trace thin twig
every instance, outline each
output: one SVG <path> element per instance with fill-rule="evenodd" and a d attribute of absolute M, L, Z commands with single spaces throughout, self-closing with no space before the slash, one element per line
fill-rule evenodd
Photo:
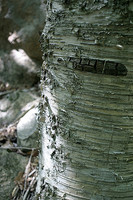
<path fill-rule="evenodd" d="M 29 177 L 36 172 L 36 169 L 35 169 L 31 172 L 30 173 L 28 176 Z"/>
<path fill-rule="evenodd" d="M 31 187 L 35 179 L 35 178 L 34 176 L 27 190 L 24 195 L 23 200 L 26 200 L 26 198 Z"/>
<path fill-rule="evenodd" d="M 6 91 L 0 92 L 0 96 L 4 96 L 4 95 L 14 92 L 16 90 L 8 90 Z"/>
<path fill-rule="evenodd" d="M 7 150 L 20 150 L 18 149 L 22 150 L 20 149 L 25 150 L 39 150 L 39 148 L 35 148 L 21 147 L 0 147 L 0 149 Z"/>
<path fill-rule="evenodd" d="M 26 177 L 25 175 L 25 180 L 23 194 L 22 193 L 23 197 L 24 195 L 23 200 L 25 199 L 24 191 L 25 192 L 27 184 L 28 172 L 29 169 L 31 164 L 31 160 L 33 155 L 34 149 L 32 149 L 32 151 L 27 165 L 25 171 Z"/>

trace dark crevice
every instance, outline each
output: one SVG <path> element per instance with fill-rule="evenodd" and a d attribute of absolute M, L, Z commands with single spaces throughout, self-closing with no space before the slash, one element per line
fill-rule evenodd
<path fill-rule="evenodd" d="M 119 76 L 126 76 L 127 74 L 127 69 L 124 64 L 114 62 L 112 61 L 107 61 L 91 59 L 82 58 L 84 59 L 79 59 L 79 61 L 76 59 L 71 57 L 69 60 L 73 64 L 73 68 L 77 70 L 89 72 L 94 73 L 110 75 Z"/>

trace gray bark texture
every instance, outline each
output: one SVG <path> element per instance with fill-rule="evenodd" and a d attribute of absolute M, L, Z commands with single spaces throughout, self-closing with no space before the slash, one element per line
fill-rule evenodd
<path fill-rule="evenodd" d="M 42 149 L 40 157 L 40 172 L 38 184 L 38 199 L 53 200 L 133 200 L 133 69 L 133 57 L 132 53 L 133 49 L 133 3 L 126 0 L 90 0 L 86 1 L 82 0 L 47 0 L 47 21 L 42 36 L 42 45 L 44 61 L 42 67 L 42 95 L 43 101 L 40 119 L 42 138 Z"/>

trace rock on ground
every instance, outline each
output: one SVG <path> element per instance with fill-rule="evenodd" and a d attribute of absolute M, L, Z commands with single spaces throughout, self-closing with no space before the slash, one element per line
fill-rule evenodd
<path fill-rule="evenodd" d="M 32 90 L 21 90 L 11 91 L 7 94 L 1 99 L 0 100 L 0 128 L 2 128 L 4 126 L 10 125 L 9 124 L 14 122 L 19 118 L 33 106 L 38 104 L 39 100 L 39 97 L 36 91 L 33 88 L 33 92 Z"/>
<path fill-rule="evenodd" d="M 20 120 L 17 126 L 17 136 L 18 146 L 25 147 L 35 148 L 38 147 L 38 137 L 37 122 L 37 118 L 38 108 L 33 108 L 27 112 Z"/>

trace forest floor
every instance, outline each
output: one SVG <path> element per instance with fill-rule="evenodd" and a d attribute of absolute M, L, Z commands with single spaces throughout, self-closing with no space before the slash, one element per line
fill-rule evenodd
<path fill-rule="evenodd" d="M 39 149 L 35 148 L 18 147 L 17 142 L 17 125 L 18 121 L 17 118 L 15 122 L 1 128 L 0 129 L 0 150 L 4 150 L 10 152 L 14 152 L 14 153 L 22 155 L 24 157 L 28 158 L 27 161 L 28 161 L 25 167 L 24 171 L 19 171 L 17 175 L 14 179 L 14 183 L 15 183 L 13 191 L 12 189 L 11 199 L 14 200 L 32 200 L 35 193 L 36 183 L 37 183 L 38 155 Z M 9 93 L 13 90 L 7 83 L 7 85 L 0 82 L 0 98 Z"/>

